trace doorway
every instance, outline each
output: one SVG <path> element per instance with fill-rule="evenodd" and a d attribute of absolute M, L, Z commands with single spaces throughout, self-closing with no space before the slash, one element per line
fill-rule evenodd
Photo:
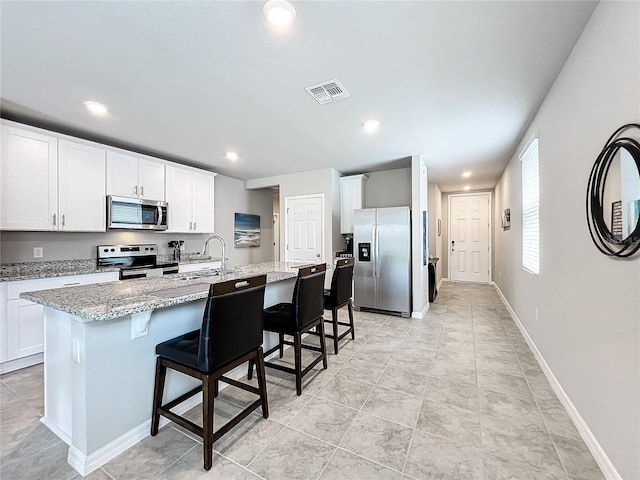
<path fill-rule="evenodd" d="M 285 197 L 285 261 L 304 264 L 309 263 L 318 263 L 323 261 L 324 241 L 324 194 L 310 195 Z"/>
<path fill-rule="evenodd" d="M 449 196 L 449 280 L 457 282 L 489 283 L 491 278 L 491 244 L 490 239 L 491 219 L 490 215 L 491 199 L 491 192 L 471 194 L 458 194 Z"/>

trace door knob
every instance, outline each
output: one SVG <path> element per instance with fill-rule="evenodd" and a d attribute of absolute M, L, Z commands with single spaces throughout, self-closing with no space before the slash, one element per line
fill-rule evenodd
<path fill-rule="evenodd" d="M 318 257 L 322 256 L 318 253 L 316 255 L 316 257 L 320 258 Z"/>

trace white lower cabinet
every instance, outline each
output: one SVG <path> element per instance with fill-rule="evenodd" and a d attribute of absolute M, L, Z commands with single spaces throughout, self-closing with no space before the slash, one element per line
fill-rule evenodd
<path fill-rule="evenodd" d="M 114 281 L 118 280 L 119 272 L 100 273 L 10 282 L 0 282 L 0 373 L 4 373 L 43 361 L 40 354 L 44 351 L 43 339 L 44 335 L 44 306 L 19 298 L 21 292 L 35 291 Z"/>

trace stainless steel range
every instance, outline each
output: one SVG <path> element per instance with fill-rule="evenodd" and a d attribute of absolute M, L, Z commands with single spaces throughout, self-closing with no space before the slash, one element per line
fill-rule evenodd
<path fill-rule="evenodd" d="M 100 267 L 116 267 L 120 268 L 120 280 L 161 276 L 167 274 L 178 273 L 178 262 L 158 263 L 157 256 L 157 244 L 140 244 L 138 245 L 101 245 L 97 246 L 97 265 Z"/>

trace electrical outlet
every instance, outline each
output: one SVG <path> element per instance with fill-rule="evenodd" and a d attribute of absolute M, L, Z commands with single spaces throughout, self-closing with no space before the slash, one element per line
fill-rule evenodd
<path fill-rule="evenodd" d="M 539 315 L 538 308 L 535 308 L 535 321 L 538 322 L 539 320 Z"/>
<path fill-rule="evenodd" d="M 43 258 L 43 247 L 34 247 L 33 250 L 33 258 Z"/>

